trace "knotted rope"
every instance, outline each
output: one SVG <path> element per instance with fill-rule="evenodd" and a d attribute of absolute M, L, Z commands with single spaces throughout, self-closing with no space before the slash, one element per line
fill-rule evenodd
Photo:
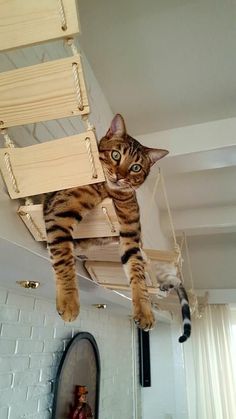
<path fill-rule="evenodd" d="M 102 207 L 102 210 L 105 216 L 110 227 L 112 233 L 115 233 L 116 232 L 116 228 L 115 227 L 111 220 L 111 219 L 109 215 L 106 207 Z"/>
<path fill-rule="evenodd" d="M 89 160 L 91 166 L 92 172 L 92 176 L 93 178 L 97 178 L 98 177 L 97 170 L 95 164 L 94 158 L 91 147 L 91 141 L 89 137 L 86 137 L 85 140 L 85 142 L 87 149 Z"/>
<path fill-rule="evenodd" d="M 67 29 L 67 24 L 65 12 L 64 5 L 62 0 L 58 0 L 58 7 L 60 16 L 61 24 L 61 29 L 64 31 L 68 30 Z"/>

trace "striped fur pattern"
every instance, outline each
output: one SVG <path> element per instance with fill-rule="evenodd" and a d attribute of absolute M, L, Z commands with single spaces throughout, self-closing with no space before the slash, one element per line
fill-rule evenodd
<path fill-rule="evenodd" d="M 44 215 L 49 249 L 56 280 L 57 308 L 58 312 L 65 321 L 72 321 L 79 315 L 79 291 L 77 285 L 75 261 L 76 246 L 86 246 L 95 241 L 87 240 L 73 240 L 72 236 L 73 228 L 96 206 L 106 197 L 112 197 L 120 226 L 120 242 L 121 260 L 132 290 L 133 310 L 134 320 L 141 328 L 148 330 L 152 328 L 154 323 L 154 318 L 145 281 L 144 262 L 140 249 L 141 231 L 139 209 L 135 191 L 146 179 L 153 164 L 168 153 L 166 150 L 147 148 L 127 134 L 123 118 L 119 114 L 114 117 L 107 133 L 101 140 L 99 144 L 99 155 L 105 174 L 106 182 L 66 190 L 52 193 L 47 196 L 44 203 Z M 101 239 L 97 239 L 97 244 L 102 244 Z"/>
<path fill-rule="evenodd" d="M 170 263 L 160 262 L 155 265 L 155 271 L 161 290 L 166 291 L 173 289 L 175 290 L 179 298 L 181 308 L 183 323 L 183 331 L 184 329 L 183 335 L 179 337 L 179 342 L 183 343 L 190 337 L 191 333 L 191 317 L 188 297 L 185 289 L 181 281 L 178 276 L 177 269 L 175 265 Z"/>

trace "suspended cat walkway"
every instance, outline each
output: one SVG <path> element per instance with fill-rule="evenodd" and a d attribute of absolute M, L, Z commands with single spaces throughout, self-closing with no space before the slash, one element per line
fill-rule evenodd
<path fill-rule="evenodd" d="M 37 43 L 59 39 L 64 39 L 71 48 L 72 56 L 67 58 L 61 59 L 0 73 L 0 128 L 5 140 L 5 148 L 0 149 L 0 168 L 11 199 L 26 198 L 26 205 L 19 207 L 19 214 L 35 238 L 40 241 L 45 239 L 45 227 L 43 221 L 41 205 L 33 205 L 32 196 L 63 189 L 105 181 L 101 164 L 99 160 L 95 131 L 89 121 L 88 117 L 90 111 L 81 60 L 72 37 L 80 31 L 76 4 L 76 0 L 49 0 L 45 2 L 39 2 L 35 0 L 13 0 L 1 3 L 0 26 L 0 50 L 5 51 L 13 48 L 27 46 Z M 62 118 L 79 116 L 83 119 L 86 129 L 84 133 L 23 148 L 15 148 L 8 132 L 8 128 L 21 125 Z M 105 225 L 110 235 L 110 227 L 107 220 L 112 224 L 113 218 L 113 208 L 111 202 L 106 202 L 97 213 L 101 222 L 98 223 L 97 232 L 100 225 Z M 88 219 L 89 230 L 94 228 L 95 222 Z M 83 222 L 82 237 L 88 236 Z M 113 230 L 118 230 L 114 220 Z"/>
<path fill-rule="evenodd" d="M 99 160 L 95 131 L 88 120 L 90 111 L 81 60 L 72 37 L 80 32 L 76 4 L 77 0 L 49 0 L 42 2 L 35 0 L 11 0 L 11 2 L 2 2 L 0 18 L 0 50 L 5 51 L 16 48 L 63 38 L 71 48 L 72 57 L 61 59 L 0 73 L 0 128 L 5 140 L 5 147 L 0 149 L 0 169 L 11 199 L 25 198 L 25 205 L 20 206 L 18 213 L 35 239 L 40 242 L 46 240 L 46 232 L 43 218 L 42 205 L 33 205 L 32 196 L 54 191 L 105 181 L 101 164 Z M 21 148 L 16 148 L 7 131 L 10 127 L 69 117 L 80 116 L 85 124 L 85 132 L 80 134 Z M 107 288 L 124 292 L 129 290 L 119 258 L 119 245 L 115 243 L 109 247 L 97 249 L 81 256 L 88 258 L 85 265 L 93 280 Z M 81 222 L 78 230 L 74 231 L 74 238 L 108 237 L 119 235 L 119 225 L 111 199 L 106 199 Z M 176 264 L 181 272 L 182 257 L 175 236 L 172 220 L 171 223 L 174 240 L 174 251 L 145 250 L 147 257 L 147 281 L 149 293 L 155 298 L 160 291 L 153 268 L 155 262 L 162 261 Z"/>

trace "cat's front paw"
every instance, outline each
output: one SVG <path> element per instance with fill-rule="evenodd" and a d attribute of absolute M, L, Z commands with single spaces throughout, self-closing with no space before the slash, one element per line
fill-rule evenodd
<path fill-rule="evenodd" d="M 57 305 L 57 310 L 62 319 L 67 322 L 71 322 L 75 320 L 79 314 L 80 308 L 79 300 L 77 292 L 72 295 L 67 296 L 57 295 L 57 300 L 56 307 Z"/>
<path fill-rule="evenodd" d="M 155 320 L 151 307 L 151 303 L 148 301 L 140 301 L 134 304 L 134 320 L 138 327 L 146 331 L 152 330 L 155 324 Z"/>

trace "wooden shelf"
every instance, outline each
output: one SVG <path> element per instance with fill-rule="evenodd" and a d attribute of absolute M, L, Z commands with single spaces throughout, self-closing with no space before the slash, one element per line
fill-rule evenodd
<path fill-rule="evenodd" d="M 122 265 L 120 261 L 119 250 L 119 244 L 113 244 L 95 249 L 91 249 L 80 255 L 83 260 L 86 256 L 89 259 L 85 261 L 85 266 L 91 277 L 95 282 L 108 288 L 122 291 L 129 290 L 129 286 L 127 283 L 127 279 Z M 153 265 L 159 261 L 166 261 L 175 263 L 177 259 L 177 254 L 172 251 L 165 251 L 149 249 L 143 249 L 149 261 L 146 267 L 146 271 L 147 275 L 146 279 L 150 294 L 155 294 L 160 291 L 156 280 L 154 279 L 154 275 L 149 275 L 152 270 L 154 273 Z M 92 260 L 93 258 L 97 260 Z"/>
<path fill-rule="evenodd" d="M 120 262 L 103 261 L 97 261 L 87 260 L 84 265 L 92 279 L 98 284 L 108 289 L 119 292 L 131 299 L 131 290 L 129 285 L 122 265 Z M 178 297 L 175 291 L 173 290 L 169 293 L 161 291 L 157 282 L 152 283 L 152 276 L 146 275 L 146 281 L 148 290 L 152 304 L 159 310 L 167 311 L 181 318 L 181 308 Z M 155 262 L 169 258 L 169 261 L 174 252 L 149 250 L 150 249 L 143 249 L 149 258 L 152 254 L 152 261 Z M 156 251 L 156 259 L 154 259 L 154 254 Z M 110 249 L 107 254 L 110 255 Z"/>
<path fill-rule="evenodd" d="M 88 114 L 89 110 L 88 101 L 82 69 L 80 55 L 75 56 L 9 71 L 0 73 L 0 118 L 1 124 L 0 128 L 4 128 L 55 119 Z M 80 92 L 81 101 L 78 100 L 77 88 Z"/>
<path fill-rule="evenodd" d="M 0 51 L 24 46 L 74 35 L 80 32 L 77 10 L 76 0 L 63 0 L 62 2 L 64 11 L 65 21 L 62 20 L 61 14 L 59 6 L 59 1 L 55 0 L 0 0 Z"/>
<path fill-rule="evenodd" d="M 11 198 L 18 198 L 40 194 L 58 190 L 100 182 L 104 182 L 104 176 L 98 153 L 96 138 L 93 131 L 88 131 L 85 133 L 22 148 L 0 148 L 0 168 Z M 94 169 L 90 161 L 90 152 L 92 154 L 97 177 L 94 177 Z"/>
<path fill-rule="evenodd" d="M 106 198 L 104 201 L 88 214 L 86 218 L 79 224 L 79 228 L 75 228 L 73 232 L 73 238 L 89 238 L 98 237 L 115 236 L 119 235 L 119 225 L 116 216 L 112 200 Z M 46 234 L 45 225 L 43 217 L 43 213 L 42 204 L 34 205 L 21 206 L 18 211 L 19 215 L 24 222 L 36 241 L 46 241 Z M 114 228 L 114 231 L 111 230 L 111 226 L 108 221 L 103 209 L 106 208 L 107 213 L 112 224 Z"/>

